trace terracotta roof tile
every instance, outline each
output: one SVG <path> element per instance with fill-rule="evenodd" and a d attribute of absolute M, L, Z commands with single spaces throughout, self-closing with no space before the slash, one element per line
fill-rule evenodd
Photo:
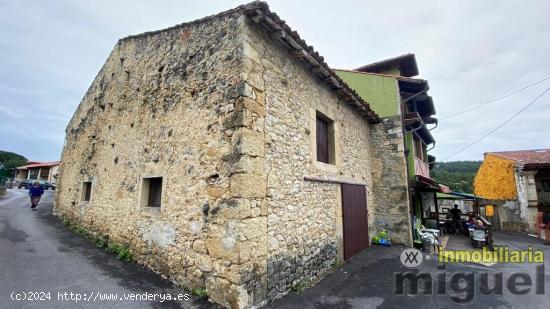
<path fill-rule="evenodd" d="M 24 166 L 17 167 L 17 169 L 24 169 L 42 167 L 49 167 L 57 165 L 61 164 L 60 163 L 59 161 L 49 162 L 40 162 L 32 161 L 33 164 L 29 164 Z"/>
<path fill-rule="evenodd" d="M 536 149 L 532 150 L 521 150 L 513 151 L 491 152 L 486 152 L 489 154 L 498 156 L 513 160 L 523 165 L 542 164 L 550 164 L 550 149 Z"/>

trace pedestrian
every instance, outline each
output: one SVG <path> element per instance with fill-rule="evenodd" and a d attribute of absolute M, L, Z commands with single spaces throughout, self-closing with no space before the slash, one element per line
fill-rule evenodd
<path fill-rule="evenodd" d="M 29 194 L 31 202 L 31 208 L 33 211 L 37 209 L 36 208 L 40 200 L 42 195 L 44 194 L 44 190 L 40 183 L 36 181 L 33 184 L 29 189 Z"/>
<path fill-rule="evenodd" d="M 458 207 L 458 204 L 454 204 L 454 208 L 449 211 L 451 215 L 452 223 L 452 227 L 454 234 L 461 233 L 462 226 L 461 225 L 461 216 L 462 212 L 461 211 Z"/>

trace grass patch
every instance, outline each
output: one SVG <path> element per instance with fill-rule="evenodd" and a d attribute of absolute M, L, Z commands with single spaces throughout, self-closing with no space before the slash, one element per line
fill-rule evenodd
<path fill-rule="evenodd" d="M 102 237 L 96 237 L 93 239 L 92 240 L 96 246 L 100 248 L 104 248 L 108 246 L 107 245 L 108 243 L 106 239 Z"/>
<path fill-rule="evenodd" d="M 117 244 L 108 244 L 105 250 L 110 253 L 116 254 L 118 259 L 123 261 L 128 262 L 133 260 L 133 256 L 131 251 L 128 247 Z"/>
<path fill-rule="evenodd" d="M 77 235 L 88 239 L 93 242 L 96 246 L 100 248 L 104 248 L 106 252 L 111 253 L 116 255 L 118 259 L 122 261 L 129 262 L 133 261 L 133 255 L 131 250 L 126 246 L 118 244 L 109 243 L 107 239 L 101 236 L 98 236 L 79 226 L 66 219 L 63 219 L 63 224 L 70 230 Z"/>
<path fill-rule="evenodd" d="M 194 288 L 191 290 L 191 294 L 197 298 L 201 300 L 205 300 L 208 299 L 208 295 L 207 291 L 205 287 L 201 287 L 199 288 Z"/>

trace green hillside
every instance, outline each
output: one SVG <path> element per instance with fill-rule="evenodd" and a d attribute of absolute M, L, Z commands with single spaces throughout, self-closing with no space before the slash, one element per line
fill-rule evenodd
<path fill-rule="evenodd" d="M 473 180 L 482 162 L 483 161 L 454 161 L 450 162 L 437 162 L 434 168 L 430 172 L 431 177 L 440 183 L 449 186 L 454 191 L 473 193 Z"/>
<path fill-rule="evenodd" d="M 13 170 L 15 167 L 24 165 L 28 160 L 26 158 L 18 154 L 11 152 L 4 151 L 0 150 L 0 185 L 3 185 L 4 181 L 8 178 L 13 177 Z"/>

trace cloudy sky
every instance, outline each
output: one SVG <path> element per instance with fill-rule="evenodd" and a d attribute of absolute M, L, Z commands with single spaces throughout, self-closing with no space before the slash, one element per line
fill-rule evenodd
<path fill-rule="evenodd" d="M 268 1 L 271 7 L 335 68 L 355 68 L 361 65 L 409 52 L 416 54 L 421 76 L 429 81 L 437 112 L 437 117 L 442 118 L 478 105 L 542 80 L 550 75 L 550 4 L 546 1 L 363 1 Z M 152 1 L 0 0 L 0 149 L 16 152 L 34 160 L 58 160 L 63 146 L 64 130 L 73 112 L 118 39 L 131 34 L 160 29 L 222 11 L 244 3 L 237 1 Z M 516 113 L 550 86 L 550 79 L 507 98 L 453 118 L 443 119 L 433 133 L 438 142 L 432 153 L 440 160 L 481 160 L 484 152 L 515 149 L 550 148 L 550 92 L 515 119 L 476 145 L 452 157 L 448 157 L 490 131 Z"/>

